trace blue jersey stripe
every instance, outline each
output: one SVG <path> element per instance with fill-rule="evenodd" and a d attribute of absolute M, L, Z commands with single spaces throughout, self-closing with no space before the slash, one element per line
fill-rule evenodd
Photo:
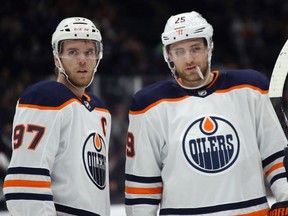
<path fill-rule="evenodd" d="M 43 194 L 27 193 L 8 193 L 4 195 L 6 196 L 5 197 L 6 201 L 13 200 L 29 200 L 46 201 L 53 201 L 53 196 L 48 194 Z"/>
<path fill-rule="evenodd" d="M 14 174 L 22 174 L 33 175 L 37 175 L 50 176 L 50 174 L 48 169 L 40 168 L 23 167 L 12 167 L 7 170 L 7 175 Z"/>
<path fill-rule="evenodd" d="M 283 151 L 279 151 L 268 157 L 262 161 L 262 166 L 264 167 L 268 165 L 274 161 L 279 158 L 284 157 L 284 149 Z"/>
<path fill-rule="evenodd" d="M 94 213 L 84 210 L 70 207 L 62 205 L 56 204 L 55 203 L 55 207 L 58 212 L 68 213 L 69 214 L 81 216 L 101 216 L 98 214 Z M 96 202 L 95 205 L 97 204 Z"/>
<path fill-rule="evenodd" d="M 259 198 L 258 198 L 246 201 L 234 203 L 225 204 L 213 206 L 198 208 L 171 208 L 161 209 L 160 211 L 160 215 L 192 215 L 207 214 L 211 213 L 220 212 L 231 210 L 241 209 L 263 204 L 267 203 L 267 198 L 265 197 L 261 197 Z"/>
<path fill-rule="evenodd" d="M 135 182 L 144 183 L 155 183 L 162 182 L 162 178 L 160 176 L 154 177 L 146 177 L 138 176 L 134 175 L 126 174 L 125 177 L 126 180 Z"/>
<path fill-rule="evenodd" d="M 144 198 L 130 199 L 126 198 L 125 201 L 125 205 L 139 205 L 144 204 L 148 205 L 146 204 L 151 205 L 159 205 L 159 204 L 161 200 L 159 199 Z"/>

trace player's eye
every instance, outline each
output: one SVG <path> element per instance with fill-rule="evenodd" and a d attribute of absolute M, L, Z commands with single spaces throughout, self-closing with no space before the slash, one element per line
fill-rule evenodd
<path fill-rule="evenodd" d="M 179 57 L 181 57 L 185 55 L 185 51 L 183 50 L 175 50 L 175 55 Z"/>
<path fill-rule="evenodd" d="M 73 58 L 77 58 L 79 56 L 79 52 L 75 50 L 69 50 L 67 54 L 69 57 Z"/>
<path fill-rule="evenodd" d="M 95 50 L 90 50 L 86 52 L 85 53 L 85 57 L 88 58 L 96 58 L 96 54 Z"/>

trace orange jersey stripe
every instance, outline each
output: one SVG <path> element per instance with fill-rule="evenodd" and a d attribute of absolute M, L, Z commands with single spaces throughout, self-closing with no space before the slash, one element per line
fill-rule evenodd
<path fill-rule="evenodd" d="M 189 97 L 190 96 L 182 96 L 184 97 L 176 98 L 170 98 L 162 99 L 153 103 L 145 108 L 145 109 L 137 111 L 129 111 L 129 114 L 136 115 L 145 113 L 145 112 L 163 102 L 177 102 L 185 99 Z M 248 88 L 253 89 L 260 92 L 260 93 L 264 94 L 268 94 L 268 90 L 263 90 L 254 86 L 250 85 L 242 84 L 244 85 L 239 85 L 231 87 L 231 88 L 220 90 L 214 91 L 217 93 L 224 93 L 237 89 Z"/>
<path fill-rule="evenodd" d="M 221 90 L 217 90 L 214 92 L 219 93 L 224 93 L 228 92 L 232 90 L 246 88 L 250 88 L 254 90 L 258 91 L 263 94 L 268 94 L 268 90 L 263 90 L 254 86 L 250 85 L 242 84 L 244 85 L 239 85 L 231 87 L 231 88 Z"/>
<path fill-rule="evenodd" d="M 107 109 L 101 108 L 95 108 L 94 110 L 100 111 L 108 113 L 110 113 Z"/>
<path fill-rule="evenodd" d="M 3 188 L 8 187 L 27 187 L 44 188 L 50 188 L 51 186 L 51 182 L 47 181 L 41 181 L 25 180 L 6 180 L 4 183 Z"/>
<path fill-rule="evenodd" d="M 30 108 L 42 110 L 60 110 L 65 107 L 74 102 L 76 102 L 82 105 L 82 103 L 78 100 L 74 98 L 72 99 L 71 99 L 67 101 L 61 105 L 57 107 L 45 106 L 41 106 L 29 104 L 19 104 L 18 107 L 23 108 Z M 107 109 L 101 108 L 95 108 L 95 110 L 101 111 L 103 112 L 110 113 Z"/>
<path fill-rule="evenodd" d="M 127 187 L 127 185 L 125 188 L 125 192 L 131 194 L 161 194 L 163 190 L 163 188 L 162 187 L 156 188 L 143 188 Z"/>
<path fill-rule="evenodd" d="M 284 167 L 284 166 L 283 162 L 280 162 L 272 166 L 269 170 L 265 172 L 265 176 L 267 176 L 272 172 L 277 169 Z"/>
<path fill-rule="evenodd" d="M 80 103 L 80 101 L 74 98 L 72 99 L 71 99 L 67 101 L 61 105 L 57 107 L 45 106 L 41 106 L 29 104 L 19 104 L 18 107 L 22 107 L 31 108 L 42 110 L 59 110 L 68 105 L 74 102 L 76 102 Z"/>
<path fill-rule="evenodd" d="M 129 114 L 137 115 L 138 114 L 142 114 L 144 113 L 153 107 L 158 105 L 159 104 L 163 102 L 177 102 L 185 99 L 189 97 L 190 96 L 183 96 L 185 97 L 176 98 L 172 98 L 162 99 L 153 103 L 144 109 L 139 111 L 129 111 Z"/>
<path fill-rule="evenodd" d="M 236 216 L 266 216 L 269 210 L 269 208 L 266 208 L 266 209 L 255 212 L 250 213 L 246 214 L 241 214 Z"/>

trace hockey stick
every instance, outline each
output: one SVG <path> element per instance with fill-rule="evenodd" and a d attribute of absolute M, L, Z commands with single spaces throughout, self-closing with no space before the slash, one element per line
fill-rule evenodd
<path fill-rule="evenodd" d="M 274 68 L 271 76 L 269 88 L 269 96 L 273 105 L 279 120 L 286 136 L 288 139 L 288 119 L 286 114 L 288 109 L 288 97 L 287 90 L 285 85 L 288 72 L 288 39 L 281 50 L 274 66 Z M 286 171 L 288 174 L 288 147 L 286 147 L 284 151 L 284 156 L 285 154 L 284 160 L 283 160 Z M 287 182 L 288 180 L 288 175 L 287 177 Z"/>
<path fill-rule="evenodd" d="M 269 89 L 269 94 L 270 98 L 273 98 L 282 97 L 284 86 L 286 78 L 288 71 L 288 39 L 282 48 L 280 52 L 275 64 L 274 67 L 271 78 Z"/>
<path fill-rule="evenodd" d="M 284 131 L 287 137 L 288 133 L 288 119 L 286 114 L 285 111 L 287 112 L 287 100 L 288 100 L 284 87 L 285 87 L 285 83 L 288 72 L 288 39 L 281 50 L 274 66 L 274 68 L 271 76 L 269 88 L 269 96 L 273 104 L 275 110 L 282 125 Z"/>

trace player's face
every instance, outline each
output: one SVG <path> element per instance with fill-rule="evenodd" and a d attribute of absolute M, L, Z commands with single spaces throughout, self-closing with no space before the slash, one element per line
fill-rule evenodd
<path fill-rule="evenodd" d="M 59 56 L 61 60 L 63 68 L 68 76 L 70 82 L 76 87 L 83 88 L 89 84 L 91 80 L 93 75 L 93 71 L 97 61 L 97 52 L 96 47 L 94 42 L 90 40 L 65 40 L 62 45 L 62 50 Z"/>
<path fill-rule="evenodd" d="M 182 84 L 188 87 L 193 87 L 201 85 L 204 82 L 199 75 L 196 70 L 196 66 L 199 67 L 204 77 L 209 72 L 208 67 L 208 49 L 205 44 L 203 39 L 199 38 L 200 39 L 189 39 L 175 43 L 170 45 L 169 58 L 174 64 Z"/>

